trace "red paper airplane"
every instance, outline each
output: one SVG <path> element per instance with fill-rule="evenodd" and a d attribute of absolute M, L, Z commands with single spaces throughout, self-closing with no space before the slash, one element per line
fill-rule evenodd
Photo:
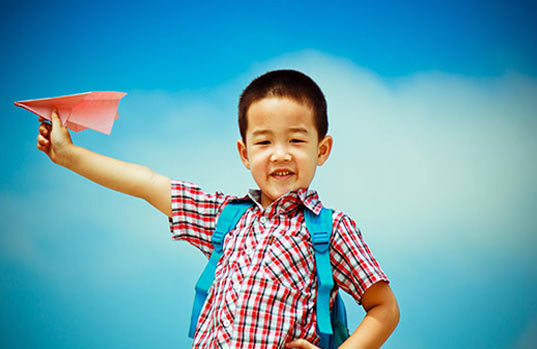
<path fill-rule="evenodd" d="M 51 120 L 52 109 L 56 109 L 63 125 L 76 132 L 89 128 L 106 134 L 110 134 L 114 121 L 118 116 L 117 110 L 120 99 L 126 95 L 126 93 L 109 91 L 102 91 L 98 92 L 89 92 L 58 97 L 30 100 L 15 102 L 15 105 L 28 110 L 42 117 L 47 120 Z"/>

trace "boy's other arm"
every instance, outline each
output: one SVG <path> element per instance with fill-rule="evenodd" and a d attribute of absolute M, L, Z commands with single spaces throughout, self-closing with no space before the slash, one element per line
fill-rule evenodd
<path fill-rule="evenodd" d="M 382 281 L 375 284 L 368 288 L 362 297 L 362 304 L 367 313 L 358 327 L 344 343 L 338 349 L 360 349 L 379 348 L 388 338 L 394 330 L 399 321 L 399 310 L 397 302 L 394 295 L 387 282 Z M 286 348 L 319 349 L 318 347 L 303 339 L 298 339 L 286 344 Z"/>
<path fill-rule="evenodd" d="M 67 128 L 62 125 L 57 113 L 53 110 L 52 117 L 52 125 L 44 122 L 42 118 L 37 139 L 37 148 L 45 153 L 55 163 L 71 170 L 103 186 L 126 194 L 144 199 L 169 217 L 171 216 L 171 198 L 170 179 L 153 171 L 146 167 L 122 161 L 99 154 L 73 144 Z"/>

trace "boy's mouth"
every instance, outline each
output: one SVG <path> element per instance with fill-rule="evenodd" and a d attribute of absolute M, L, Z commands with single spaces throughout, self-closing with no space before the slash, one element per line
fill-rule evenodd
<path fill-rule="evenodd" d="M 290 176 L 294 174 L 294 172 L 289 170 L 275 170 L 277 171 L 273 171 L 271 174 L 272 177 L 281 178 L 289 177 Z"/>

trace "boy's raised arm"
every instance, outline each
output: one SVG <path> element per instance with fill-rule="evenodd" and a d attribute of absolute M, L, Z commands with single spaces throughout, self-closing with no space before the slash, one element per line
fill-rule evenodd
<path fill-rule="evenodd" d="M 42 118 L 37 139 L 37 148 L 47 154 L 53 162 L 69 169 L 99 184 L 114 190 L 143 199 L 168 216 L 172 216 L 171 210 L 170 179 L 153 171 L 146 167 L 122 161 L 99 154 L 73 144 L 67 128 L 62 125 L 57 113 L 53 110 L 52 117 L 52 125 L 44 122 Z"/>

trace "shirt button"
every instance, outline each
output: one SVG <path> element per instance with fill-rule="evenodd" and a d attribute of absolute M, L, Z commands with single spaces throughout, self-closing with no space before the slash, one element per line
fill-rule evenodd
<path fill-rule="evenodd" d="M 236 292 L 239 293 L 239 292 L 241 288 L 241 284 L 237 282 L 237 283 L 234 284 L 233 287 Z"/>
<path fill-rule="evenodd" d="M 224 319 L 222 323 L 225 328 L 228 328 L 231 324 L 231 323 L 228 319 Z"/>
<path fill-rule="evenodd" d="M 247 255 L 251 258 L 253 253 L 253 249 L 251 247 L 247 247 L 246 252 Z"/>
<path fill-rule="evenodd" d="M 263 224 L 265 224 L 267 221 L 266 217 L 264 216 L 263 215 L 260 219 L 260 222 Z"/>

